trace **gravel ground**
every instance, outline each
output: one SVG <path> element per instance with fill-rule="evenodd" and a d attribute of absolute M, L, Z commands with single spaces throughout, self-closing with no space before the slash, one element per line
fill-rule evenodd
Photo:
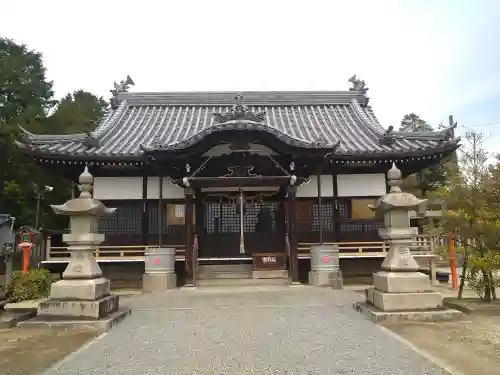
<path fill-rule="evenodd" d="M 268 291 L 264 288 L 234 288 L 230 290 L 218 288 L 206 288 L 202 290 L 175 290 L 159 294 L 127 298 L 126 303 L 134 309 L 132 315 L 94 343 L 57 368 L 47 371 L 46 375 L 145 374 L 215 374 L 219 375 L 260 374 L 301 374 L 322 375 L 331 374 L 424 375 L 442 375 L 447 374 L 352 310 L 352 302 L 361 298 L 358 293 L 310 287 L 275 287 Z"/>
<path fill-rule="evenodd" d="M 97 336 L 98 332 L 87 330 L 72 330 L 38 329 L 25 328 L 21 329 L 14 328 L 10 329 L 0 330 L 0 375 L 37 375 L 58 362 L 62 358 L 75 351 L 89 340 Z"/>
<path fill-rule="evenodd" d="M 450 364 L 458 371 L 465 375 L 500 375 L 500 316 L 468 316 L 465 321 L 438 323 L 417 323 L 402 325 L 387 326 L 393 331 L 410 341 L 419 348 L 425 350 L 433 355 Z"/>

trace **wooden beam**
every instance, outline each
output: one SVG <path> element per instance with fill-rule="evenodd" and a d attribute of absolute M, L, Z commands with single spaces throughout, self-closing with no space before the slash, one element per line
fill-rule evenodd
<path fill-rule="evenodd" d="M 189 178 L 189 183 L 191 188 L 216 187 L 227 187 L 229 186 L 234 187 L 257 186 L 285 186 L 290 184 L 290 176 L 264 176 L 262 177 L 197 177 Z"/>

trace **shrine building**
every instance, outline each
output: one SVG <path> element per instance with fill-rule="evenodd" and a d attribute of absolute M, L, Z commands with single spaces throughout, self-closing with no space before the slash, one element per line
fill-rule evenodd
<path fill-rule="evenodd" d="M 149 246 L 176 247 L 178 261 L 187 279 L 195 278 L 197 265 L 243 263 L 259 268 L 287 270 L 291 281 L 297 281 L 308 268 L 309 246 L 321 243 L 336 243 L 340 246 L 341 268 L 345 257 L 352 268 L 364 258 L 377 258 L 381 263 L 385 249 L 376 231 L 384 224 L 367 206 L 387 192 L 385 175 L 394 161 L 405 176 L 441 162 L 457 149 L 459 140 L 451 128 L 433 132 L 399 132 L 381 125 L 371 107 L 364 82 L 353 77 L 349 81 L 353 86 L 345 91 L 269 92 L 128 92 L 128 85 L 134 83 L 129 78 L 115 86 L 109 110 L 93 132 L 87 134 L 35 135 L 22 128 L 23 135 L 16 145 L 43 168 L 51 168 L 75 182 L 86 164 L 95 178 L 94 197 L 117 209 L 116 215 L 101 219 L 100 230 L 107 238 L 95 256 L 101 262 L 144 262 L 144 250 Z M 69 255 L 62 241 L 47 243 L 47 263 L 67 262 Z"/>

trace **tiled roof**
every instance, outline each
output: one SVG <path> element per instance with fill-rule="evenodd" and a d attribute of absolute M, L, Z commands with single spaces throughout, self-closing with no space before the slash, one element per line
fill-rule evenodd
<path fill-rule="evenodd" d="M 220 124 L 213 113 L 225 113 L 234 107 L 236 92 L 144 93 L 121 92 L 114 99 L 115 108 L 110 111 L 91 134 L 55 135 L 37 135 L 24 131 L 23 141 L 16 144 L 32 153 L 48 156 L 66 156 L 74 158 L 91 158 L 136 159 L 148 150 L 156 148 L 180 149 L 195 143 L 208 134 L 219 130 L 236 129 L 255 129 L 271 133 L 283 141 L 296 147 L 329 148 L 337 144 L 336 153 L 340 155 L 380 155 L 421 153 L 457 144 L 457 139 L 438 140 L 431 137 L 407 139 L 398 135 L 387 143 L 387 132 L 378 121 L 368 103 L 365 92 L 355 91 L 331 92 L 243 92 L 243 104 L 248 107 L 248 111 L 256 113 L 265 112 L 262 122 L 233 120 Z"/>

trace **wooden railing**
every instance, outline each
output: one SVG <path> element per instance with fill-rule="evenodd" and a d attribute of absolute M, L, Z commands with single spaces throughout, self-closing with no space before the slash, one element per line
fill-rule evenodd
<path fill-rule="evenodd" d="M 157 245 L 146 246 L 144 245 L 139 245 L 137 246 L 99 246 L 94 253 L 95 256 L 98 262 L 144 262 L 145 251 L 149 248 L 158 248 Z M 67 262 L 69 261 L 70 253 L 67 247 L 53 247 L 47 246 L 46 259 L 43 263 L 50 263 Z M 164 247 L 174 247 L 176 250 L 176 260 L 183 261 L 184 259 L 185 245 L 164 245 Z"/>
<path fill-rule="evenodd" d="M 388 251 L 388 247 L 383 241 L 374 241 L 372 242 L 333 242 L 323 243 L 326 245 L 339 245 L 339 258 L 381 258 L 385 257 Z M 96 259 L 100 262 L 144 262 L 144 252 L 149 248 L 157 248 L 157 245 L 148 246 L 99 246 L 95 252 Z M 57 263 L 69 261 L 70 253 L 67 247 L 50 247 L 50 239 L 46 245 L 46 260 L 41 263 Z M 434 247 L 433 242 L 429 236 L 421 235 L 416 237 L 410 248 L 414 255 L 423 255 L 432 253 Z M 304 243 L 298 243 L 299 259 L 310 259 L 310 247 L 320 243 Z M 164 247 L 172 247 L 176 248 L 176 260 L 180 261 L 184 261 L 185 245 L 175 245 L 165 244 Z"/>
<path fill-rule="evenodd" d="M 374 241 L 372 242 L 332 242 L 324 243 L 324 245 L 337 245 L 339 248 L 339 258 L 382 258 L 386 256 L 389 249 L 385 243 L 381 241 Z M 431 253 L 434 247 L 432 237 L 425 235 L 418 235 L 414 240 L 410 247 L 410 249 L 414 255 L 425 254 Z M 299 255 L 299 259 L 310 259 L 310 246 L 319 245 L 319 243 L 299 243 L 298 249 Z"/>

